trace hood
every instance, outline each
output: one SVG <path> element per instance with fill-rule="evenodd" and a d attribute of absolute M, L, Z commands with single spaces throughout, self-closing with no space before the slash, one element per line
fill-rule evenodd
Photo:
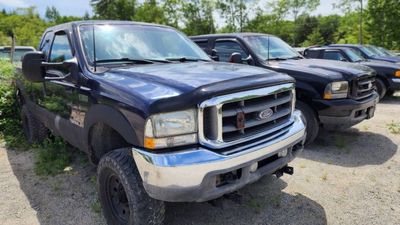
<path fill-rule="evenodd" d="M 400 64 L 393 63 L 385 61 L 373 60 L 366 60 L 368 61 L 364 61 L 360 62 L 360 64 L 365 65 L 371 67 L 375 69 L 376 68 L 384 68 L 396 70 L 400 70 Z"/>
<path fill-rule="evenodd" d="M 374 56 L 373 59 L 376 60 L 384 61 L 392 63 L 399 63 L 400 61 L 400 57 L 392 56 Z"/>
<path fill-rule="evenodd" d="M 226 93 L 230 93 L 248 89 L 270 86 L 282 83 L 294 82 L 294 79 L 286 75 L 261 68 L 229 63 L 201 62 L 185 63 L 153 64 L 111 69 L 100 75 L 98 79 L 101 90 L 112 96 L 118 96 L 120 99 L 128 104 L 133 104 L 142 103 L 145 110 L 148 105 L 154 105 L 159 104 L 159 107 L 151 106 L 161 110 L 184 107 L 182 105 L 193 106 L 207 98 Z M 164 102 L 164 104 L 158 103 L 159 102 Z"/>
<path fill-rule="evenodd" d="M 295 72 L 301 72 L 328 79 L 335 80 L 340 80 L 344 79 L 349 80 L 361 76 L 374 73 L 372 69 L 366 66 L 345 62 L 335 61 L 331 60 L 311 59 L 300 59 L 298 60 L 289 60 L 270 62 L 272 66 L 284 69 L 291 70 Z M 288 72 L 289 75 L 293 75 L 292 74 Z"/>

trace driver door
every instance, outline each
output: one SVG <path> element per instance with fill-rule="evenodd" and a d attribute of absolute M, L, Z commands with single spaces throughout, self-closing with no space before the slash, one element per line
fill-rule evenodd
<path fill-rule="evenodd" d="M 61 78 L 58 80 L 48 80 L 44 82 L 44 96 L 40 104 L 48 113 L 47 117 L 49 120 L 48 122 L 53 131 L 60 135 L 74 146 L 77 139 L 74 135 L 76 127 L 71 119 L 72 110 L 77 102 L 77 87 L 76 74 L 72 75 L 71 76 L 70 71 L 65 65 L 59 64 L 61 65 L 50 65 L 45 67 L 45 71 L 46 77 Z M 54 34 L 48 57 L 46 61 L 50 64 L 53 63 L 61 63 L 74 57 L 72 51 L 71 45 L 67 34 L 63 31 Z"/>

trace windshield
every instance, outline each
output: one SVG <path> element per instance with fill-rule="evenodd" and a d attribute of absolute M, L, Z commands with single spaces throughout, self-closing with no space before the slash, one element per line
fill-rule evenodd
<path fill-rule="evenodd" d="M 204 60 L 210 60 L 208 56 L 195 44 L 182 34 L 172 29 L 152 26 L 140 25 L 131 25 L 94 25 L 96 56 L 96 61 L 116 60 L 114 63 L 121 59 L 132 59 L 163 60 L 170 58 L 182 58 Z M 94 60 L 93 41 L 93 25 L 81 25 L 79 29 L 83 47 L 88 63 L 92 65 Z"/>
<path fill-rule="evenodd" d="M 251 47 L 256 54 L 261 58 L 265 60 L 284 59 L 297 58 L 302 56 L 295 50 L 285 42 L 279 38 L 270 36 L 249 36 L 244 38 Z"/>
<path fill-rule="evenodd" d="M 385 56 L 385 54 L 383 53 L 378 49 L 374 46 L 368 46 L 365 48 L 368 48 L 372 53 L 373 51 L 374 55 L 381 56 Z"/>
<path fill-rule="evenodd" d="M 13 55 L 13 60 L 14 62 L 18 62 L 21 61 L 22 58 L 26 52 L 33 51 L 32 49 L 15 49 L 14 56 Z M 0 52 L 0 58 L 3 58 L 10 59 L 11 55 L 11 54 L 10 50 L 4 50 Z"/>
<path fill-rule="evenodd" d="M 382 52 L 385 56 L 395 56 L 393 53 L 386 49 L 382 47 L 375 47 Z"/>
<path fill-rule="evenodd" d="M 376 55 L 375 53 L 368 48 L 364 46 L 361 46 L 359 47 L 361 51 L 369 57 L 375 57 Z"/>
<path fill-rule="evenodd" d="M 343 50 L 345 51 L 348 57 L 349 57 L 352 62 L 357 62 L 366 60 L 363 57 L 358 54 L 358 52 L 352 49 L 347 49 Z"/>

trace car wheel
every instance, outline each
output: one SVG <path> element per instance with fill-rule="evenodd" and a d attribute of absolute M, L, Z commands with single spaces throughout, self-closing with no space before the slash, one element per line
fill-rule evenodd
<path fill-rule="evenodd" d="M 48 137 L 49 131 L 44 125 L 44 124 L 39 121 L 34 116 L 24 104 L 21 109 L 21 117 L 23 129 L 26 138 L 29 144 L 37 143 L 41 142 Z"/>
<path fill-rule="evenodd" d="M 306 138 L 305 145 L 308 145 L 312 143 L 316 138 L 318 134 L 320 126 L 317 116 L 313 109 L 312 109 L 305 103 L 300 101 L 296 101 L 296 109 L 300 110 L 302 113 L 302 117 L 304 121 L 305 119 L 306 125 L 306 130 L 307 134 Z"/>
<path fill-rule="evenodd" d="M 379 99 L 381 99 L 385 96 L 387 92 L 387 88 L 385 84 L 382 80 L 378 78 L 377 80 L 376 78 L 376 89 L 378 93 L 379 97 Z"/>
<path fill-rule="evenodd" d="M 98 183 L 97 181 L 100 201 L 103 211 L 103 212 L 108 224 L 123 225 L 121 224 L 134 225 L 159 225 L 163 223 L 165 211 L 164 203 L 149 197 L 144 189 L 140 175 L 137 169 L 130 149 L 118 149 L 110 152 L 103 156 L 100 161 L 98 167 Z"/>

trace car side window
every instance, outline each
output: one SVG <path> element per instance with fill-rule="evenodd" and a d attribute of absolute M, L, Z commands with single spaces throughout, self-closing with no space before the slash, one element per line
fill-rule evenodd
<path fill-rule="evenodd" d="M 325 59 L 332 60 L 342 61 L 346 60 L 345 58 L 340 52 L 336 51 L 328 51 L 324 52 L 323 58 Z"/>
<path fill-rule="evenodd" d="M 232 54 L 233 53 L 240 53 L 243 59 L 244 59 L 248 57 L 248 55 L 242 48 L 239 43 L 238 43 L 234 41 L 217 41 L 214 48 L 217 52 L 217 54 L 219 57 L 219 61 L 224 62 L 229 62 L 230 57 Z"/>
<path fill-rule="evenodd" d="M 44 53 L 46 60 L 49 54 L 51 43 L 51 37 L 52 33 L 51 32 L 47 32 L 44 37 L 43 40 L 43 41 L 40 46 L 39 50 Z"/>
<path fill-rule="evenodd" d="M 50 57 L 50 62 L 62 62 L 69 59 L 73 58 L 71 49 L 67 35 L 65 33 L 63 34 L 56 34 L 55 36 L 51 50 Z"/>

